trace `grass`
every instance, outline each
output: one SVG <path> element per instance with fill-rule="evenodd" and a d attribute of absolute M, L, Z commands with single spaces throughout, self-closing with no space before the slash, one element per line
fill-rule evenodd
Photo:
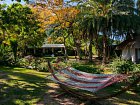
<path fill-rule="evenodd" d="M 43 98 L 43 94 L 47 92 L 46 85 L 47 87 L 47 82 L 48 82 L 45 78 L 47 74 L 48 73 L 43 73 L 28 69 L 20 68 L 1 67 L 0 67 L 0 104 L 3 105 L 32 105 L 39 101 Z"/>
<path fill-rule="evenodd" d="M 48 97 L 48 93 L 51 92 L 55 91 L 56 92 L 62 92 L 57 90 L 56 84 L 51 81 L 46 79 L 46 76 L 50 74 L 49 73 L 34 71 L 36 70 L 27 69 L 23 68 L 11 67 L 0 67 L 0 105 L 36 105 L 36 104 L 41 102 L 44 101 L 44 95 L 46 100 L 46 103 L 48 104 L 42 104 L 45 105 L 58 105 L 57 102 L 60 105 L 60 101 L 53 101 L 55 100 L 53 97 L 53 100 Z M 133 91 L 127 91 L 127 92 L 121 95 L 102 102 L 101 100 L 101 103 L 106 103 L 103 105 L 140 105 L 140 93 L 136 93 Z M 75 64 L 74 66 L 81 69 L 88 69 L 96 71 L 97 70 L 98 72 L 98 68 L 96 66 L 89 64 L 78 64 L 80 65 Z M 104 89 L 98 93 L 102 92 L 101 93 L 101 94 L 104 93 L 103 95 L 105 95 L 107 93 L 111 94 L 109 93 L 116 91 L 120 86 L 119 84 L 115 85 L 109 87 Z M 69 97 L 68 96 L 69 100 L 71 96 L 67 94 Z"/>
<path fill-rule="evenodd" d="M 123 94 L 111 99 L 107 100 L 108 102 L 103 105 L 113 105 L 111 104 L 116 105 L 140 105 L 140 92 L 138 88 L 137 87 L 136 89 L 134 85 L 133 89 L 130 90 L 125 93 L 123 93 Z M 93 64 L 87 63 L 73 63 L 72 66 L 77 69 L 83 71 L 91 73 L 107 73 L 105 74 L 111 73 L 112 75 L 111 69 L 110 71 L 109 67 L 104 67 L 97 65 L 96 67 L 96 65 L 92 63 Z M 129 84 L 121 83 L 116 83 L 112 85 L 99 91 L 98 93 L 97 91 L 98 96 L 106 96 L 108 93 L 108 95 L 113 93 L 119 91 L 121 87 L 127 86 Z M 101 102 L 101 103 L 105 103 L 103 102 L 105 101 Z"/>
<path fill-rule="evenodd" d="M 98 74 L 103 72 L 100 68 L 95 66 L 95 64 L 91 63 L 93 64 L 89 63 L 72 63 L 72 66 L 77 69 L 82 71 L 90 73 L 94 73 Z"/>

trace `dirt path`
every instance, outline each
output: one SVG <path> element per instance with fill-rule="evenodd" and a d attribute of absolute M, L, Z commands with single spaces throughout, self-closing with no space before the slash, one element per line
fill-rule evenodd
<path fill-rule="evenodd" d="M 139 105 L 140 103 L 140 97 L 139 95 L 134 93 L 129 94 L 128 95 L 129 91 L 128 92 L 117 97 L 111 98 L 107 100 L 103 100 L 97 103 L 91 102 L 83 102 L 74 97 L 67 93 L 63 94 L 62 88 L 61 90 L 58 85 L 54 83 L 48 83 L 48 85 L 50 88 L 48 89 L 48 93 L 45 93 L 43 100 L 37 103 L 37 105 Z M 58 95 L 60 95 L 59 97 L 55 97 Z"/>
<path fill-rule="evenodd" d="M 82 102 L 76 98 L 73 97 L 69 94 L 62 92 L 62 91 L 57 84 L 53 83 L 47 85 L 51 88 L 49 90 L 48 88 L 48 93 L 45 93 L 43 100 L 43 101 L 37 103 L 37 105 L 86 105 L 85 102 Z"/>

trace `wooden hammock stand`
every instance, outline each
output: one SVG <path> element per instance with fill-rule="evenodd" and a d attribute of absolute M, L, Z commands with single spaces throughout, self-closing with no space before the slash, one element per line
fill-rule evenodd
<path fill-rule="evenodd" d="M 81 100 L 86 100 L 84 101 L 89 100 L 87 101 L 91 100 L 89 101 L 94 101 L 106 99 L 113 97 L 117 97 L 116 96 L 121 94 L 125 92 L 131 88 L 135 85 L 139 83 L 140 81 L 140 72 L 136 72 L 138 73 L 130 74 L 131 75 L 137 77 L 134 81 L 125 87 L 121 87 L 121 89 L 117 92 L 115 92 L 111 94 L 104 96 L 98 97 L 85 94 L 82 94 L 73 90 L 74 89 L 70 89 L 73 88 L 66 85 L 62 84 L 58 82 L 57 83 L 59 84 L 60 88 L 61 88 L 65 91 L 78 98 Z M 49 61 L 48 62 L 48 67 L 49 71 L 53 77 L 55 75 L 54 70 L 53 70 L 51 65 Z"/>

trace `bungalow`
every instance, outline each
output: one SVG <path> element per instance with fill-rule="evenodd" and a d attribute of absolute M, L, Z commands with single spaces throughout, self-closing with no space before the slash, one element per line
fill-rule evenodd
<path fill-rule="evenodd" d="M 61 53 L 63 49 L 64 51 L 64 55 L 66 55 L 66 51 L 65 46 L 64 44 L 43 44 L 43 46 L 41 47 L 43 51 L 44 55 L 46 52 L 46 50 L 49 50 L 49 47 L 52 51 L 52 55 L 54 55 L 55 51 L 55 49 L 61 49 Z"/>
<path fill-rule="evenodd" d="M 50 55 L 52 56 L 57 55 L 55 56 L 59 55 L 63 55 L 62 54 L 58 54 L 58 52 L 62 52 L 60 53 L 64 52 L 64 55 L 66 55 L 66 51 L 65 46 L 64 44 L 43 44 L 42 46 L 37 48 L 29 47 L 27 51 L 29 54 L 36 55 L 45 55 L 49 56 Z"/>
<path fill-rule="evenodd" d="M 122 58 L 128 60 L 132 60 L 132 62 L 136 63 L 140 63 L 140 35 L 138 36 L 136 36 L 136 37 L 132 39 L 128 39 L 119 44 L 116 48 L 116 50 L 121 50 L 122 51 L 121 56 Z"/>

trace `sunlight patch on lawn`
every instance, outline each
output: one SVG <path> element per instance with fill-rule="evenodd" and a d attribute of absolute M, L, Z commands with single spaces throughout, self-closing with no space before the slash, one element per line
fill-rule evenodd
<path fill-rule="evenodd" d="M 136 95 L 137 94 L 131 91 L 127 91 L 128 94 Z"/>
<path fill-rule="evenodd" d="M 110 100 L 111 102 L 112 103 L 116 105 L 140 105 L 140 99 L 139 101 L 140 98 L 137 96 L 136 98 L 135 94 L 128 94 L 130 95 L 126 94 L 131 92 L 127 92 L 125 93 L 121 96 L 117 97 L 115 97 Z M 132 91 L 131 93 L 133 93 Z"/>
<path fill-rule="evenodd" d="M 12 75 L 8 75 L 9 78 L 12 79 L 21 80 L 23 78 L 16 76 Z"/>
<path fill-rule="evenodd" d="M 128 100 L 128 102 L 134 105 L 140 105 L 140 102 L 132 100 Z"/>
<path fill-rule="evenodd" d="M 4 104 L 7 105 L 17 104 L 20 105 L 36 105 L 37 102 L 42 102 L 44 95 L 48 94 L 49 93 L 61 93 L 59 89 L 59 85 L 48 79 L 47 78 L 48 75 L 50 75 L 50 73 L 42 72 L 37 72 L 39 71 L 29 69 L 21 68 L 15 67 L 17 68 L 0 67 L 0 74 L 3 74 L 0 79 L 0 86 L 2 94 L 0 94 L 0 101 L 1 103 L 4 99 Z M 139 102 L 140 97 L 136 94 L 130 91 L 127 92 L 120 97 L 112 98 L 114 99 L 110 101 L 114 104 L 121 105 L 128 105 L 128 103 L 130 103 L 136 105 L 140 105 L 140 100 Z M 114 91 L 114 87 L 110 87 L 110 88 L 105 91 L 112 93 L 110 92 Z M 115 86 L 116 88 L 116 85 Z"/>
<path fill-rule="evenodd" d="M 14 70 L 23 70 L 24 69 L 25 71 L 25 68 L 21 68 L 15 67 Z"/>
<path fill-rule="evenodd" d="M 59 86 L 57 84 L 53 83 L 47 83 L 48 86 L 55 88 L 59 88 Z"/>
<path fill-rule="evenodd" d="M 21 99 L 15 99 L 14 102 L 15 105 L 36 105 L 35 103 L 40 99 L 33 99 L 29 101 L 19 100 Z M 35 104 L 33 104 L 33 103 L 34 103 Z"/>
<path fill-rule="evenodd" d="M 0 81 L 1 84 L 0 85 L 0 104 L 9 105 L 28 105 L 34 105 L 39 101 L 43 99 L 43 93 L 44 95 L 47 91 L 48 93 L 47 85 L 47 81 L 46 76 L 50 73 L 41 72 L 37 72 L 39 71 L 29 69 L 21 68 L 15 67 L 17 68 L 9 67 L 0 67 L 0 73 L 5 75 L 3 76 L 1 76 Z"/>

